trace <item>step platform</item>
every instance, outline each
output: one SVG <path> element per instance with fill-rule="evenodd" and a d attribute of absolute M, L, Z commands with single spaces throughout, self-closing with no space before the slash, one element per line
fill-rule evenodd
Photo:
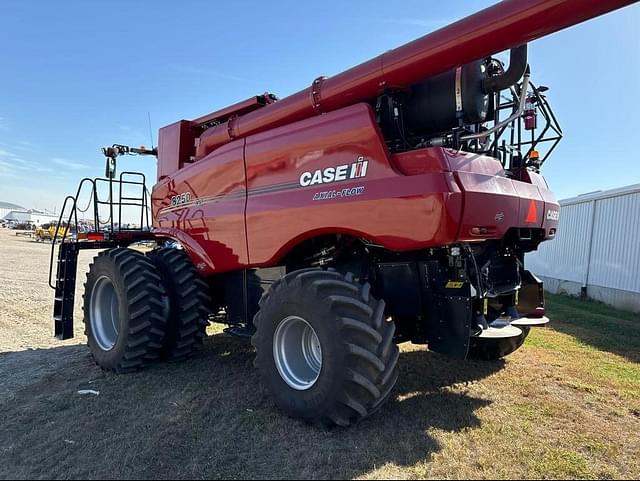
<path fill-rule="evenodd" d="M 496 320 L 486 329 L 479 334 L 470 338 L 470 343 L 467 355 L 467 359 L 492 361 L 497 360 L 517 350 L 524 342 L 530 330 L 526 327 L 521 328 L 511 325 L 506 318 L 505 320 Z"/>
<path fill-rule="evenodd" d="M 492 322 L 489 327 L 476 337 L 486 337 L 490 338 L 507 337 L 514 337 L 522 333 L 508 329 L 509 327 L 520 328 L 543 327 L 550 323 L 549 317 L 543 316 L 541 317 L 522 317 L 517 319 L 513 319 L 509 317 L 501 317 Z"/>
<path fill-rule="evenodd" d="M 542 327 L 547 325 L 550 321 L 548 317 L 543 316 L 538 318 L 526 317 L 522 317 L 518 319 L 511 321 L 511 326 L 522 327 Z"/>
<path fill-rule="evenodd" d="M 494 322 L 488 327 L 490 328 L 484 330 L 478 335 L 472 337 L 483 339 L 503 339 L 516 338 L 522 335 L 523 331 L 519 328 L 514 326 L 507 323 L 498 325 Z"/>
<path fill-rule="evenodd" d="M 488 329 L 484 329 L 479 335 L 472 336 L 467 357 L 468 359 L 481 360 L 497 360 L 513 352 L 521 347 L 529 333 L 531 328 L 544 326 L 548 324 L 550 320 L 545 316 L 535 318 L 523 317 L 514 320 L 510 317 L 502 317 L 497 319 L 490 324 Z"/>

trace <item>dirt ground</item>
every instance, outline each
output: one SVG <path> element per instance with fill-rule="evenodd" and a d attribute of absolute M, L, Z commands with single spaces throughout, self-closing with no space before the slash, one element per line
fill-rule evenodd
<path fill-rule="evenodd" d="M 0 230 L 0 478 L 167 478 L 292 478 L 548 478 L 638 478 L 640 474 L 640 318 L 596 303 L 552 296 L 548 303 L 554 327 L 534 331 L 523 348 L 503 362 L 455 362 L 411 344 L 402 345 L 399 382 L 393 399 L 376 416 L 350 429 L 323 430 L 286 417 L 276 409 L 252 368 L 253 350 L 241 341 L 224 336 L 218 327 L 213 327 L 201 353 L 186 363 L 160 365 L 136 374 L 121 376 L 104 373 L 95 366 L 84 343 L 80 306 L 83 272 L 78 277 L 76 340 L 60 342 L 53 339 L 51 314 L 53 293 L 47 286 L 49 246 L 16 236 L 14 231 Z M 79 269 L 86 269 L 92 254 L 83 251 Z M 77 394 L 80 389 L 99 390 L 99 396 Z"/>

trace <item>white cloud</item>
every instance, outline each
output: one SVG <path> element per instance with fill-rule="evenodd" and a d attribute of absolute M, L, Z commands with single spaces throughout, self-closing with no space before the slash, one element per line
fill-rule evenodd
<path fill-rule="evenodd" d="M 26 179 L 25 175 L 24 168 L 17 167 L 10 161 L 0 159 L 0 180 L 11 179 Z"/>
<path fill-rule="evenodd" d="M 26 141 L 17 141 L 13 146 L 14 149 L 22 151 L 30 152 L 34 152 L 36 147 L 33 143 Z"/>
<path fill-rule="evenodd" d="M 62 158 L 56 158 L 51 159 L 52 162 L 60 166 L 68 168 L 74 170 L 79 170 L 89 168 L 89 166 L 85 164 L 66 159 Z"/>
<path fill-rule="evenodd" d="M 10 171 L 12 166 L 11 163 L 1 158 L 0 159 L 0 173 L 4 174 L 5 173 Z"/>
<path fill-rule="evenodd" d="M 0 169 L 0 175 L 3 179 L 24 180 L 28 180 L 28 177 L 25 175 L 16 174 L 15 172 L 8 171 L 4 171 Z"/>
<path fill-rule="evenodd" d="M 4 149 L 0 149 L 0 161 L 6 168 L 17 169 L 29 169 L 34 167 L 34 164 L 23 159 L 19 156 L 9 151 Z"/>
<path fill-rule="evenodd" d="M 0 149 L 0 157 L 5 157 L 10 158 L 17 157 L 13 153 L 3 149 Z"/>

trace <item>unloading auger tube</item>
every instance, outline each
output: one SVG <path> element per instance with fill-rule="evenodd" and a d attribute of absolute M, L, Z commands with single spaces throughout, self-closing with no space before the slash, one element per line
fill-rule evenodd
<path fill-rule="evenodd" d="M 417 82 L 504 50 L 516 48 L 534 40 L 630 4 L 637 0 L 506 0 L 490 7 L 336 75 L 317 78 L 309 88 L 241 116 L 232 116 L 225 122 L 205 130 L 199 138 L 196 158 L 200 158 L 229 141 L 374 98 L 388 89 L 406 88 Z M 502 80 L 488 80 L 484 89 L 495 91 L 515 82 L 516 75 L 510 75 Z"/>

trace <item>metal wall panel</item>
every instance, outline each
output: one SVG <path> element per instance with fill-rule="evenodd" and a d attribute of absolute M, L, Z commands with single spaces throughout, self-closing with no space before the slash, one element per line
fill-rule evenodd
<path fill-rule="evenodd" d="M 560 280 L 578 282 L 583 286 L 595 286 L 631 292 L 640 293 L 640 184 L 626 188 L 591 194 L 561 201 L 560 222 L 556 239 L 542 244 L 537 252 L 526 255 L 526 267 L 539 275 Z"/>
<path fill-rule="evenodd" d="M 561 207 L 558 231 L 555 239 L 541 244 L 537 252 L 527 255 L 525 263 L 528 269 L 537 274 L 557 279 L 583 283 L 586 278 L 588 263 L 588 252 L 590 225 L 593 217 L 593 202 L 584 203 Z"/>
<path fill-rule="evenodd" d="M 593 243 L 591 253 L 589 276 L 586 284 L 634 292 L 640 292 L 640 192 L 634 194 L 618 196 L 596 201 L 596 208 L 594 222 Z"/>

